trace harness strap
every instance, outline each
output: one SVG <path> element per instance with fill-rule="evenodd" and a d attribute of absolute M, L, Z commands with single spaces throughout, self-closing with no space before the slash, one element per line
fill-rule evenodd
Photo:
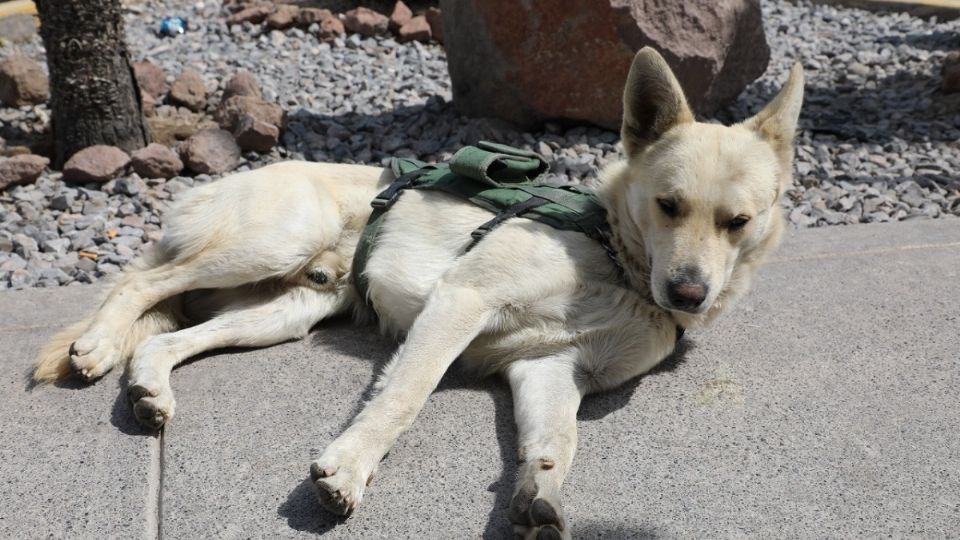
<path fill-rule="evenodd" d="M 411 186 L 419 178 L 430 170 L 432 166 L 425 166 L 421 168 L 399 176 L 383 191 L 376 196 L 371 203 L 373 210 L 359 238 L 352 262 L 351 271 L 356 288 L 363 302 L 368 302 L 369 281 L 364 272 L 373 247 L 379 234 L 386 211 L 393 206 L 403 190 Z"/>
<path fill-rule="evenodd" d="M 487 234 L 492 230 L 508 219 L 521 215 L 529 210 L 550 202 L 545 199 L 533 196 L 523 202 L 514 205 L 496 214 L 494 218 L 483 224 L 471 232 L 472 241 L 467 247 L 465 252 L 469 252 Z"/>

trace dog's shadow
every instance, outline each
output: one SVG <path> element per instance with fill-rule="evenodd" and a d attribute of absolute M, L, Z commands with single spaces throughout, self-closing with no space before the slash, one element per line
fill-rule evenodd
<path fill-rule="evenodd" d="M 503 467 L 498 479 L 487 487 L 494 495 L 494 503 L 487 520 L 482 538 L 497 540 L 515 538 L 508 515 L 518 469 L 517 452 L 518 439 L 514 423 L 513 403 L 509 388 L 505 381 L 495 376 L 478 380 L 462 370 L 455 364 L 438 385 L 436 392 L 454 389 L 479 389 L 489 392 L 492 397 L 497 442 Z M 683 339 L 670 356 L 644 376 L 636 378 L 613 390 L 585 398 L 578 414 L 578 421 L 597 421 L 628 405 L 634 392 L 645 378 L 673 371 L 684 362 L 688 353 L 696 347 L 689 339 Z M 323 535 L 343 523 L 347 518 L 332 515 L 319 507 L 310 478 L 304 478 L 289 494 L 286 499 L 278 508 L 278 515 L 284 518 L 292 529 Z M 373 378 L 354 408 L 354 414 L 359 411 L 365 401 L 372 396 L 374 381 L 388 359 L 387 355 L 370 355 L 368 349 L 357 345 L 354 339 L 330 339 L 330 333 L 310 337 L 314 342 L 338 349 L 342 353 L 368 359 L 374 364 Z M 585 523 L 575 527 L 581 532 L 593 537 L 655 538 L 656 534 L 650 531 L 634 529 L 625 524 Z M 336 329 L 338 325 L 324 326 L 328 329 Z"/>
<path fill-rule="evenodd" d="M 121 374 L 117 379 L 110 374 L 92 382 L 83 381 L 75 377 L 70 377 L 53 383 L 53 386 L 60 390 L 81 391 L 96 385 L 109 384 L 111 380 L 116 380 L 117 393 L 111 408 L 109 423 L 122 433 L 130 436 L 155 437 L 160 432 L 143 427 L 135 418 L 129 401 L 127 397 L 128 377 L 125 370 L 121 369 Z M 28 372 L 24 390 L 30 394 L 42 386 L 31 379 Z"/>

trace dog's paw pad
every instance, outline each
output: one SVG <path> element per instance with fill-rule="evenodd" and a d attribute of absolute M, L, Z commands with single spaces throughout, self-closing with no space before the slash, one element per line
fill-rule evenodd
<path fill-rule="evenodd" d="M 175 404 L 172 394 L 140 385 L 133 385 L 128 390 L 128 396 L 133 408 L 134 415 L 139 423 L 152 430 L 158 430 L 170 420 L 174 414 Z"/>
<path fill-rule="evenodd" d="M 570 538 L 570 532 L 565 525 L 558 497 L 539 492 L 537 484 L 532 480 L 528 480 L 519 486 L 510 506 L 510 519 L 514 526 L 514 530 L 518 538 L 526 540 L 561 540 Z"/>

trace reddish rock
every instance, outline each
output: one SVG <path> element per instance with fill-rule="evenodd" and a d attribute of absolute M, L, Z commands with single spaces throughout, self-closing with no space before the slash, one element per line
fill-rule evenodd
<path fill-rule="evenodd" d="M 45 103 L 49 96 L 49 84 L 47 76 L 42 69 L 39 63 L 21 54 L 15 54 L 0 61 L 0 100 L 6 106 L 19 106 Z"/>
<path fill-rule="evenodd" d="M 253 74 L 248 71 L 244 70 L 238 72 L 225 83 L 222 100 L 226 100 L 234 96 L 248 96 L 258 98 L 262 98 L 262 93 L 259 85 Z"/>
<path fill-rule="evenodd" d="M 330 10 L 318 8 L 300 8 L 297 19 L 297 26 L 309 27 L 311 24 L 315 23 L 320 24 L 323 20 L 336 17 Z"/>
<path fill-rule="evenodd" d="M 217 128 L 217 123 L 207 116 L 201 113 L 194 113 L 184 108 L 167 105 L 161 105 L 156 108 L 155 114 L 147 118 L 152 141 L 171 146 L 183 140 L 204 129 Z"/>
<path fill-rule="evenodd" d="M 279 128 L 272 124 L 261 121 L 250 115 L 244 115 L 238 123 L 234 133 L 236 141 L 240 148 L 246 151 L 251 150 L 259 152 L 266 152 L 278 144 L 280 132 Z"/>
<path fill-rule="evenodd" d="M 49 164 L 49 159 L 39 156 L 30 154 L 4 158 L 0 158 L 0 191 L 10 186 L 26 184 L 34 182 Z"/>
<path fill-rule="evenodd" d="M 389 29 L 396 32 L 413 18 L 413 14 L 409 7 L 401 0 L 398 0 L 395 5 L 389 19 Z"/>
<path fill-rule="evenodd" d="M 294 26 L 297 22 L 300 9 L 298 6 L 285 4 L 282 4 L 277 6 L 275 11 L 266 18 L 266 23 L 267 27 L 278 30 L 283 30 Z"/>
<path fill-rule="evenodd" d="M 525 2 L 502 0 L 441 0 L 445 44 L 455 106 L 465 115 L 502 118 L 525 127 L 535 127 L 548 118 L 585 121 L 616 130 L 620 127 L 622 112 L 621 94 L 635 51 L 649 44 L 663 55 L 677 75 L 693 108 L 700 113 L 709 113 L 730 102 L 750 82 L 764 72 L 770 55 L 763 30 L 759 0 L 719 0 L 715 2 L 665 2 L 661 0 L 532 0 Z"/>
<path fill-rule="evenodd" d="M 206 85 L 200 73 L 192 69 L 186 69 L 173 84 L 170 89 L 169 96 L 170 103 L 183 106 L 195 112 L 203 109 L 206 104 Z"/>
<path fill-rule="evenodd" d="M 400 28 L 398 32 L 398 42 L 418 41 L 425 42 L 429 41 L 431 37 L 431 29 L 429 24 L 424 16 L 418 16 L 413 18 Z"/>
<path fill-rule="evenodd" d="M 181 145 L 181 156 L 187 167 L 194 172 L 202 174 L 219 174 L 233 170 L 241 161 L 241 151 L 230 132 L 218 129 L 211 129 L 198 132 Z"/>
<path fill-rule="evenodd" d="M 141 92 L 141 101 L 142 111 L 145 116 L 151 116 L 155 114 L 157 105 L 157 99 L 150 94 L 146 92 Z"/>
<path fill-rule="evenodd" d="M 164 145 L 156 143 L 151 143 L 146 147 L 131 153 L 131 166 L 134 172 L 144 178 L 171 178 L 178 175 L 184 169 L 184 164 L 175 151 Z"/>
<path fill-rule="evenodd" d="M 222 102 L 216 113 L 215 117 L 222 130 L 234 131 L 244 115 L 249 115 L 261 121 L 278 127 L 282 129 L 285 123 L 285 114 L 281 106 L 250 96 L 234 96 Z"/>
<path fill-rule="evenodd" d="M 244 22 L 249 22 L 253 24 L 261 24 L 273 11 L 275 6 L 269 5 L 255 5 L 243 9 L 230 16 L 227 20 L 227 25 L 241 24 Z"/>
<path fill-rule="evenodd" d="M 130 163 L 130 156 L 122 150 L 116 147 L 104 145 L 96 145 L 84 149 L 76 153 L 68 159 L 63 168 L 63 181 L 80 183 L 95 182 L 106 182 L 122 174 Z"/>
<path fill-rule="evenodd" d="M 158 101 L 162 99 L 169 90 L 169 86 L 166 81 L 166 74 L 162 68 L 151 62 L 146 61 L 137 62 L 132 65 L 136 80 L 143 94 L 148 94 Z"/>
<path fill-rule="evenodd" d="M 372 36 L 386 33 L 389 26 L 389 18 L 377 12 L 365 7 L 358 7 L 345 13 L 343 22 L 346 30 L 366 36 Z"/>
<path fill-rule="evenodd" d="M 433 39 L 442 44 L 444 40 L 442 18 L 442 13 L 440 9 L 431 6 L 426 12 L 425 16 L 430 26 L 431 32 Z"/>
<path fill-rule="evenodd" d="M 325 41 L 330 41 L 345 34 L 345 28 L 343 22 L 335 16 L 331 16 L 330 18 L 323 19 L 319 24 L 319 30 L 317 34 L 318 39 Z"/>
<path fill-rule="evenodd" d="M 942 91 L 945 93 L 953 93 L 960 92 L 960 51 L 955 51 L 950 53 L 945 57 L 942 69 Z"/>

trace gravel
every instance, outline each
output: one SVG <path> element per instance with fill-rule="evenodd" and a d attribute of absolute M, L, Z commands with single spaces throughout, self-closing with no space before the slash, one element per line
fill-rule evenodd
<path fill-rule="evenodd" d="M 942 57 L 960 45 L 960 21 L 940 22 L 843 8 L 763 0 L 765 24 L 773 58 L 767 72 L 717 118 L 729 122 L 757 111 L 776 92 L 793 62 L 802 61 L 807 73 L 807 95 L 797 147 L 796 182 L 785 198 L 790 221 L 798 227 L 935 218 L 954 218 L 960 211 L 960 94 L 944 95 L 938 91 Z M 284 159 L 383 164 L 392 155 L 444 160 L 463 145 L 489 138 L 534 149 L 553 161 L 552 176 L 592 184 L 600 167 L 621 157 L 618 133 L 595 128 L 548 124 L 541 132 L 521 133 L 498 121 L 461 118 L 454 112 L 442 46 L 352 35 L 324 44 L 307 30 L 263 31 L 248 24 L 226 27 L 219 2 L 161 1 L 131 2 L 126 31 L 135 60 L 149 59 L 167 71 L 169 83 L 185 69 L 196 69 L 207 82 L 211 103 L 219 103 L 225 81 L 242 68 L 254 73 L 267 100 L 279 103 L 288 111 L 288 126 L 278 147 L 265 154 L 245 153 L 241 170 Z M 191 186 L 213 180 L 207 175 L 158 180 L 129 175 L 101 185 L 64 184 L 59 173 L 47 172 L 34 184 L 0 191 L 0 288 L 49 287 L 91 282 L 115 272 L 161 234 L 161 218 L 172 197 Z M 44 106 L 0 109 L 0 135 L 12 144 L 49 131 L 49 110 Z M 157 37 L 154 32 L 164 15 L 187 16 L 190 31 L 173 39 Z M 44 57 L 39 39 L 18 48 L 40 61 Z"/>

